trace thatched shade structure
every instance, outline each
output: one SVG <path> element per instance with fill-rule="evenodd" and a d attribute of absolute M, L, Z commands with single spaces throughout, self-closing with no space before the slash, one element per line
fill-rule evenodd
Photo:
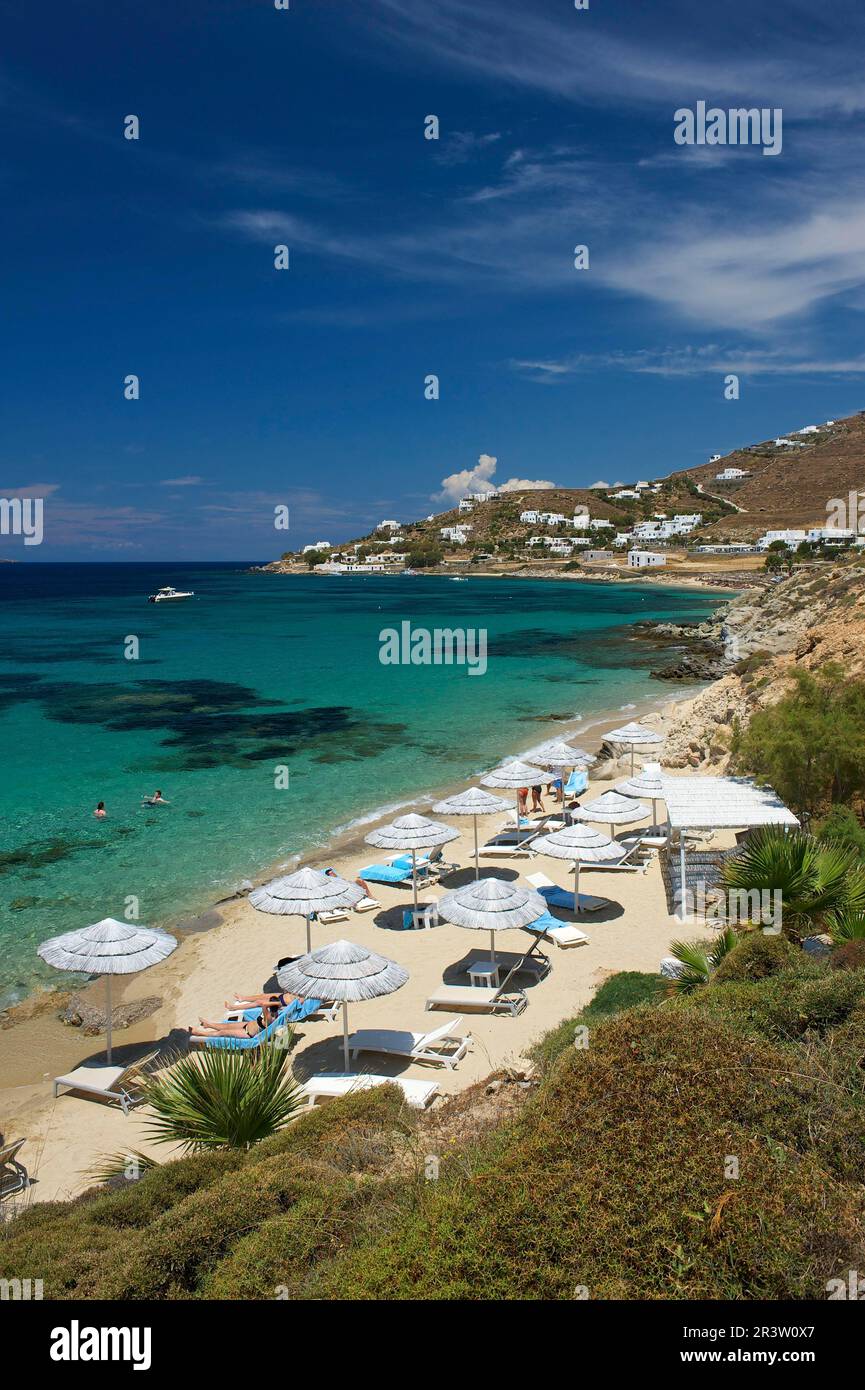
<path fill-rule="evenodd" d="M 472 787 L 462 793 L 452 796 L 434 804 L 433 811 L 437 814 L 455 816 L 471 815 L 473 817 L 474 839 L 475 878 L 479 879 L 479 856 L 477 822 L 478 816 L 509 809 L 509 802 L 502 798 L 494 796 L 480 788 Z"/>
<path fill-rule="evenodd" d="M 618 784 L 615 790 L 627 796 L 639 798 L 645 797 L 651 800 L 653 825 L 657 825 L 656 801 L 664 799 L 664 779 L 659 763 L 647 763 L 641 772 Z"/>
<path fill-rule="evenodd" d="M 546 910 L 546 902 L 536 891 L 514 882 L 491 877 L 479 880 L 446 895 L 438 903 L 439 916 L 462 928 L 490 931 L 491 959 L 495 963 L 495 931 L 523 927 L 537 920 Z"/>
<path fill-rule="evenodd" d="M 629 745 L 631 753 L 631 777 L 634 773 L 634 754 L 636 748 L 659 744 L 664 741 L 664 736 L 636 722 L 632 722 L 605 735 L 605 741 L 609 743 L 617 743 Z"/>
<path fill-rule="evenodd" d="M 545 777 L 545 770 L 515 759 L 501 765 L 480 779 L 483 786 L 504 789 L 514 789 L 517 793 L 515 808 L 516 819 L 515 824 L 518 831 L 520 824 L 518 791 L 522 787 L 542 784 Z"/>
<path fill-rule="evenodd" d="M 416 852 L 441 846 L 459 837 L 459 832 L 448 826 L 417 814 L 408 814 L 398 818 L 389 825 L 374 830 L 365 836 L 365 842 L 376 847 L 412 853 L 412 878 L 414 911 L 418 909 Z"/>
<path fill-rule="evenodd" d="M 305 867 L 256 889 L 249 894 L 249 901 L 256 910 L 278 915 L 296 915 L 306 917 L 307 951 L 311 950 L 310 918 L 315 913 L 353 906 L 363 898 L 363 891 L 356 885 L 336 875 Z"/>
<path fill-rule="evenodd" d="M 570 813 L 576 820 L 607 823 L 610 827 L 610 836 L 613 837 L 615 824 L 624 825 L 633 824 L 649 815 L 648 808 L 632 798 L 611 790 L 591 802 L 576 808 Z"/>
<path fill-rule="evenodd" d="M 572 770 L 581 765 L 584 769 L 596 760 L 595 756 L 578 747 L 572 745 L 563 740 L 550 740 L 532 753 L 532 758 L 534 762 L 561 775 L 561 802 L 564 811 L 566 774 L 566 769 Z"/>
<path fill-rule="evenodd" d="M 316 949 L 279 970 L 277 979 L 281 989 L 300 998 L 313 998 L 343 1003 L 343 1039 L 345 1072 L 350 1071 L 349 1056 L 348 1004 L 384 996 L 394 992 L 407 982 L 410 974 L 403 966 L 366 948 L 343 939 Z"/>
<path fill-rule="evenodd" d="M 578 914 L 582 909 L 579 893 L 580 865 L 603 862 L 614 862 L 623 858 L 625 851 L 617 842 L 587 825 L 577 823 L 539 838 L 535 843 L 541 852 L 556 858 L 571 860 L 575 876 L 574 899 L 574 909 Z"/>
<path fill-rule="evenodd" d="M 48 940 L 39 945 L 37 954 L 49 964 L 58 969 L 80 973 L 105 975 L 106 981 L 107 1040 L 107 1060 L 110 1065 L 112 1056 L 112 1024 L 111 979 L 113 975 L 135 973 L 161 962 L 177 948 L 177 940 L 167 933 L 136 923 L 107 918 L 95 924 Z"/>

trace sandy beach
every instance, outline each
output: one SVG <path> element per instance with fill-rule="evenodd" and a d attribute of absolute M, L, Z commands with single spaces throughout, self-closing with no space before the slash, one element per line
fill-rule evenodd
<path fill-rule="evenodd" d="M 546 945 L 553 968 L 544 980 L 528 986 L 529 1005 L 518 1018 L 466 1015 L 463 1029 L 475 1039 L 472 1050 L 455 1071 L 366 1054 L 358 1069 L 383 1074 L 435 1078 L 444 1096 L 474 1083 L 496 1068 L 519 1061 L 533 1040 L 581 1008 L 609 975 L 621 970 L 655 971 L 681 926 L 668 911 L 658 857 L 641 873 L 583 869 L 587 892 L 610 899 L 607 907 L 579 920 L 590 942 L 568 950 Z M 155 1147 L 146 1141 L 146 1115 L 140 1111 L 125 1117 L 118 1109 L 66 1093 L 53 1099 L 51 1078 L 104 1056 L 104 1037 L 88 1037 L 58 1021 L 55 996 L 43 995 L 30 1002 L 33 1012 L 0 1031 L 0 1128 L 7 1138 L 28 1137 L 24 1157 L 32 1178 L 31 1201 L 68 1199 L 91 1185 L 86 1174 L 105 1155 L 137 1150 L 171 1156 L 165 1146 Z M 219 1018 L 233 990 L 259 990 L 271 981 L 277 960 L 305 950 L 304 920 L 260 914 L 242 897 L 216 907 L 182 935 L 181 947 L 164 963 L 132 977 L 114 993 L 117 1002 L 160 996 L 159 1011 L 115 1035 L 115 1062 L 131 1060 L 158 1046 L 164 1055 L 186 1047 L 186 1028 L 201 1016 Z M 410 972 L 409 982 L 394 995 L 352 1008 L 349 1026 L 425 1030 L 453 1015 L 425 1011 L 425 999 L 441 981 L 468 983 L 464 973 L 471 959 L 488 956 L 488 936 L 443 923 L 431 930 L 402 931 L 402 909 L 411 903 L 411 887 L 372 886 L 381 908 L 326 927 L 313 923 L 313 945 L 347 938 L 400 961 Z M 301 1079 L 319 1071 L 342 1071 L 341 1022 L 305 1021 L 295 1032 L 294 1071 Z M 375 822 L 369 820 L 303 860 L 317 868 L 332 865 L 343 877 L 354 879 L 362 867 L 380 857 L 362 841 Z M 560 886 L 573 886 L 568 864 L 539 854 L 531 858 L 482 860 L 481 874 L 512 879 L 540 871 Z M 466 818 L 454 824 L 462 835 L 446 848 L 446 858 L 465 867 L 422 892 L 421 902 L 430 901 L 472 879 L 472 821 Z M 573 735 L 598 748 L 606 731 L 645 712 L 634 710 L 595 722 L 589 734 Z M 532 938 L 522 930 L 500 935 L 496 950 L 504 957 L 525 951 Z M 507 820 L 506 812 L 478 820 L 481 843 Z M 591 782 L 586 800 L 613 786 L 618 779 Z M 87 987 L 88 995 L 101 1002 L 105 986 L 98 980 Z M 413 805 L 424 812 L 433 796 L 427 793 Z"/>

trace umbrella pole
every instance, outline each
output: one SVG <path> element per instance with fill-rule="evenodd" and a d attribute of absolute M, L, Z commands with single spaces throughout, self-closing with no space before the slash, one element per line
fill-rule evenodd
<path fill-rule="evenodd" d="M 686 919 L 686 854 L 685 833 L 684 828 L 680 828 L 680 920 L 684 922 Z"/>
<path fill-rule="evenodd" d="M 579 914 L 581 910 L 580 906 L 579 891 L 580 867 L 580 861 L 575 859 L 574 864 L 575 881 L 574 898 L 574 905 L 575 913 Z"/>
<path fill-rule="evenodd" d="M 474 848 L 475 870 L 475 874 L 476 882 L 479 878 L 479 857 L 478 838 L 477 815 L 473 816 L 474 832 Z"/>
<path fill-rule="evenodd" d="M 414 909 L 413 926 L 416 925 L 416 918 L 418 910 L 417 876 L 416 855 L 416 851 L 413 847 L 412 852 L 412 871 L 413 893 L 413 905 Z"/>
<path fill-rule="evenodd" d="M 343 1001 L 343 1038 L 344 1068 L 346 1073 L 350 1072 L 349 1055 L 349 1045 L 348 1016 L 347 1001 Z"/>
<path fill-rule="evenodd" d="M 107 1061 L 110 1066 L 112 1059 L 112 1005 L 111 976 L 110 973 L 106 975 L 106 993 L 107 1015 Z"/>
<path fill-rule="evenodd" d="M 309 914 L 306 914 L 306 931 L 307 953 L 311 953 L 311 937 L 310 918 Z"/>
<path fill-rule="evenodd" d="M 519 791 L 517 790 L 516 794 L 515 817 L 515 825 L 517 832 L 519 832 L 520 826 L 519 797 Z"/>
<path fill-rule="evenodd" d="M 490 930 L 491 948 L 491 961 L 494 965 L 496 963 L 495 942 L 495 934 L 493 929 Z"/>

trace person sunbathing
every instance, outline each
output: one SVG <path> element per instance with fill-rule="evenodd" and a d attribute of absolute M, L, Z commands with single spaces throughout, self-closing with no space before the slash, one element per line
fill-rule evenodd
<path fill-rule="evenodd" d="M 240 991 L 233 992 L 234 997 L 233 1002 L 225 1000 L 225 1008 L 232 1011 L 242 1008 L 259 1006 L 263 1008 L 280 1009 L 289 1007 L 296 1000 L 296 996 L 281 991 L 269 992 L 253 991 L 248 992 Z"/>
<path fill-rule="evenodd" d="M 221 1037 L 245 1039 L 254 1038 L 264 1031 L 278 1015 L 279 1008 L 262 1006 L 260 1016 L 256 1019 L 233 1022 L 223 1021 L 215 1022 L 200 1018 L 198 1026 L 190 1026 L 188 1030 L 190 1037 Z"/>

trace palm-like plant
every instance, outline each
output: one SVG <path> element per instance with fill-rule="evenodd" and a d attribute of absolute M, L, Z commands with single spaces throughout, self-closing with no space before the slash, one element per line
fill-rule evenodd
<path fill-rule="evenodd" d="M 144 1100 L 152 1112 L 147 1131 L 156 1142 L 180 1143 L 190 1152 L 224 1148 L 247 1148 L 281 1129 L 298 1113 L 304 1103 L 303 1091 L 291 1073 L 288 1047 L 263 1045 L 253 1051 L 234 1049 L 206 1049 L 199 1053 L 179 1056 L 167 1071 L 147 1076 L 140 1087 Z"/>
<path fill-rule="evenodd" d="M 865 912 L 859 911 L 848 911 L 830 915 L 826 924 L 834 944 L 840 944 L 848 941 L 865 939 Z"/>
<path fill-rule="evenodd" d="M 865 873 L 854 850 L 835 843 L 824 843 L 802 832 L 786 833 L 779 827 L 768 827 L 753 834 L 740 852 L 724 864 L 723 881 L 726 888 L 750 891 L 781 892 L 783 929 L 790 935 L 801 936 L 820 929 L 826 920 L 840 914 L 865 912 Z"/>
<path fill-rule="evenodd" d="M 673 990 L 679 993 L 690 993 L 695 989 L 706 984 L 723 959 L 738 943 L 739 937 L 732 928 L 727 927 L 716 938 L 707 940 L 675 941 L 671 944 L 671 953 L 683 966 L 682 972 L 670 983 Z"/>

